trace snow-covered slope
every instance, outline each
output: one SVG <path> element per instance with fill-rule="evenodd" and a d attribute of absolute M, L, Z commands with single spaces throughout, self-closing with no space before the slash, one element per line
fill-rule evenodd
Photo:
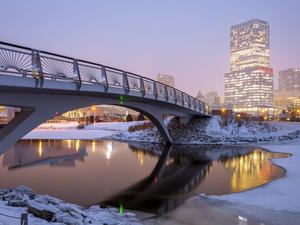
<path fill-rule="evenodd" d="M 244 123 L 233 122 L 223 125 L 223 121 L 218 117 L 213 117 L 210 119 L 194 119 L 189 123 L 185 125 L 175 126 L 170 121 L 169 126 L 169 130 L 175 144 L 216 144 L 233 143 L 237 144 L 242 143 L 265 142 L 280 142 L 289 141 L 300 136 L 300 125 L 296 126 L 295 124 L 281 123 L 253 122 L 242 122 Z M 163 141 L 157 129 L 154 128 L 133 132 L 126 132 L 119 134 L 113 135 L 114 139 L 135 141 L 158 142 Z"/>

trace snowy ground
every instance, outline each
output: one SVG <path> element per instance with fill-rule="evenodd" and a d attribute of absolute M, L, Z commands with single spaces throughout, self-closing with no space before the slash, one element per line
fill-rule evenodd
<path fill-rule="evenodd" d="M 69 129 L 35 129 L 23 137 L 22 139 L 44 139 L 61 140 L 59 139 L 66 140 L 78 140 L 76 139 L 85 140 L 98 139 L 110 136 L 115 133 L 113 131 L 103 130 L 89 130 Z"/>
<path fill-rule="evenodd" d="M 70 140 L 73 139 L 90 140 L 102 138 L 110 136 L 114 134 L 122 132 L 126 132 L 130 126 L 135 125 L 141 123 L 141 121 L 134 121 L 132 122 L 104 122 L 93 124 L 87 126 L 83 129 L 77 129 L 78 122 L 60 123 L 46 123 L 41 125 L 23 137 L 22 139 L 66 139 Z"/>

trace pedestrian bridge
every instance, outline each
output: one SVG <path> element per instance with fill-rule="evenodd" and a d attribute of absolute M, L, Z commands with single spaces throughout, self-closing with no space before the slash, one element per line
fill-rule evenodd
<path fill-rule="evenodd" d="M 187 121 L 193 117 L 209 117 L 208 108 L 205 103 L 177 89 L 140 75 L 119 69 L 104 65 L 44 51 L 8 43 L 4 42 L 0 42 L 0 105 L 16 107 L 20 108 L 21 112 L 5 126 L 0 131 L 0 154 L 30 131 L 42 123 L 55 116 L 68 111 L 88 106 L 101 104 L 123 106 L 135 110 L 144 114 L 155 124 L 167 143 L 172 143 L 172 139 L 164 123 L 163 119 L 165 115 L 172 115 L 180 118 L 180 121 Z"/>

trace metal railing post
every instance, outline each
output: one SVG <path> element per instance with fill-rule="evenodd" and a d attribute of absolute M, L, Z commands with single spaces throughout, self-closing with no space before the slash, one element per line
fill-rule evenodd
<path fill-rule="evenodd" d="M 194 110 L 196 110 L 196 100 L 197 99 L 193 98 L 193 101 L 194 105 L 193 103 L 194 107 Z"/>
<path fill-rule="evenodd" d="M 183 107 L 185 105 L 184 96 L 183 92 L 181 92 L 182 104 Z"/>
<path fill-rule="evenodd" d="M 108 79 L 107 76 L 106 69 L 103 65 L 101 68 L 101 73 L 103 77 L 104 75 L 105 80 L 104 91 L 107 92 L 109 87 Z"/>
<path fill-rule="evenodd" d="M 177 96 L 176 91 L 173 87 L 173 91 L 174 99 L 175 104 L 177 104 Z"/>
<path fill-rule="evenodd" d="M 40 87 L 44 86 L 43 85 L 44 79 L 42 67 L 39 51 L 35 50 L 32 50 L 32 77 L 35 78 L 36 82 L 36 88 L 40 82 Z"/>
<path fill-rule="evenodd" d="M 140 90 L 143 97 L 145 96 L 145 88 L 144 84 L 143 77 L 140 77 Z"/>
<path fill-rule="evenodd" d="M 78 60 L 76 59 L 74 59 L 73 62 L 73 79 L 75 79 L 76 86 L 76 90 L 80 90 L 81 86 L 81 78 L 78 64 Z M 78 77 L 78 81 L 77 79 Z"/>
<path fill-rule="evenodd" d="M 28 213 L 22 213 L 21 216 L 21 225 L 28 225 Z"/>
<path fill-rule="evenodd" d="M 126 95 L 127 93 L 128 95 L 130 88 L 129 90 L 129 86 L 127 74 L 126 72 L 123 72 L 123 87 Z"/>
<path fill-rule="evenodd" d="M 154 80 L 153 83 L 153 93 L 155 97 L 156 100 L 158 98 L 158 94 L 156 82 Z"/>
<path fill-rule="evenodd" d="M 196 105 L 196 111 L 200 111 L 199 112 L 201 111 L 201 107 L 198 99 L 197 98 L 195 103 L 196 103 L 195 107 Z"/>
<path fill-rule="evenodd" d="M 169 96 L 167 87 L 168 86 L 164 85 L 164 96 L 166 101 L 168 101 L 169 100 Z"/>
<path fill-rule="evenodd" d="M 199 104 L 200 112 L 204 112 L 204 107 L 203 102 L 199 100 Z"/>

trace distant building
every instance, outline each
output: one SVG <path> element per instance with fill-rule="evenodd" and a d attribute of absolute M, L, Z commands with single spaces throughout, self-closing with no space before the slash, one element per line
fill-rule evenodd
<path fill-rule="evenodd" d="M 280 93 L 281 92 L 296 92 L 300 93 L 300 69 L 294 69 L 290 68 L 290 69 L 279 71 L 279 80 L 278 85 Z"/>
<path fill-rule="evenodd" d="M 209 107 L 211 109 L 219 109 L 220 107 L 220 97 L 216 91 L 209 91 L 204 95 L 199 91 L 196 97 L 197 98 L 200 100 L 201 100 L 206 103 Z"/>
<path fill-rule="evenodd" d="M 274 104 L 279 110 L 296 109 L 300 109 L 300 69 L 290 68 L 290 69 L 279 71 L 278 76 L 279 77 L 278 84 L 278 89 L 274 94 Z"/>
<path fill-rule="evenodd" d="M 132 116 L 137 117 L 139 113 L 133 110 L 124 107 L 107 105 L 93 105 L 95 106 L 86 107 L 71 111 L 65 113 L 61 116 L 64 118 L 72 120 L 77 120 L 80 118 L 91 117 L 89 116 L 97 117 L 101 120 L 109 121 L 113 118 L 121 118 L 125 119 L 125 117 L 129 114 L 134 115 Z"/>
<path fill-rule="evenodd" d="M 15 116 L 16 113 L 20 112 L 20 108 L 9 107 L 5 106 L 0 106 L 0 128 L 3 125 L 8 124 L 10 120 L 12 120 Z"/>
<path fill-rule="evenodd" d="M 158 81 L 164 84 L 168 85 L 172 87 L 175 87 L 175 78 L 173 76 L 161 74 L 158 74 L 157 77 L 157 81 Z"/>
<path fill-rule="evenodd" d="M 280 110 L 285 110 L 289 108 L 294 108 L 300 109 L 300 92 L 290 91 L 278 91 L 274 92 L 274 106 Z"/>
<path fill-rule="evenodd" d="M 267 22 L 258 19 L 254 19 L 231 27 L 230 38 L 230 51 L 231 55 L 230 60 L 230 72 L 225 74 L 225 105 L 238 112 L 245 112 L 254 114 L 258 114 L 266 108 L 271 109 L 273 106 L 273 69 L 269 67 L 270 51 L 269 26 Z"/>

